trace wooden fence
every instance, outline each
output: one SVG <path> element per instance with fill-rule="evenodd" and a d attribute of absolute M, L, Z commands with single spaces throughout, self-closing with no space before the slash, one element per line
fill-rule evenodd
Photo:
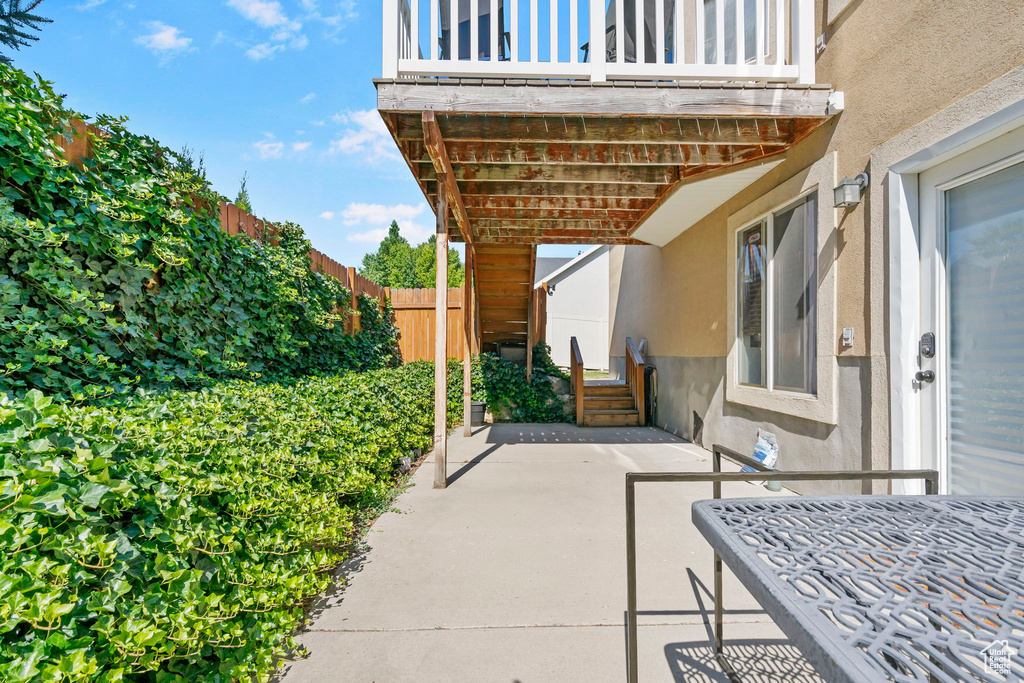
<path fill-rule="evenodd" d="M 395 316 L 395 323 L 399 331 L 399 344 L 404 362 L 420 360 L 434 361 L 434 345 L 436 322 L 435 318 L 436 288 L 420 288 L 418 289 L 391 289 L 390 294 Z M 464 287 L 448 289 L 447 357 L 463 361 L 465 338 L 462 306 Z"/>
<path fill-rule="evenodd" d="M 348 324 L 350 333 L 360 330 L 358 308 L 358 296 L 365 295 L 374 298 L 383 306 L 388 296 L 388 290 L 371 281 L 358 273 L 356 268 L 344 266 L 316 249 L 311 249 L 308 255 L 311 262 L 312 270 L 335 278 L 351 291 L 351 307 L 356 313 Z M 251 239 L 277 246 L 279 230 L 276 226 L 240 209 L 232 203 L 220 202 L 220 218 L 222 230 L 232 235 L 246 235 Z"/>
<path fill-rule="evenodd" d="M 352 292 L 351 307 L 358 312 L 358 296 L 365 295 L 377 299 L 382 306 L 389 297 L 393 304 L 402 357 L 407 362 L 434 359 L 435 319 L 435 288 L 409 289 L 391 289 L 382 287 L 359 274 L 356 268 L 343 265 L 315 249 L 311 249 L 309 256 L 312 270 L 335 278 Z M 253 240 L 277 246 L 279 231 L 276 226 L 240 209 L 232 203 L 222 202 L 219 207 L 221 229 L 231 235 L 244 235 Z M 465 288 L 449 288 L 448 301 L 448 356 L 459 360 L 464 358 L 465 333 L 462 307 Z M 103 136 L 103 129 L 78 121 L 73 121 L 73 141 L 58 140 L 69 162 L 78 164 L 92 155 L 92 139 L 86 132 Z M 534 319 L 542 325 L 545 321 L 544 300 L 534 300 Z M 360 330 L 358 313 L 347 324 L 350 333 Z M 543 328 L 535 329 L 534 340 L 544 338 Z"/>

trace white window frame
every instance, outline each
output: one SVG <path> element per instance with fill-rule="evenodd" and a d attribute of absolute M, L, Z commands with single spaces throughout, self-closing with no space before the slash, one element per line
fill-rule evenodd
<path fill-rule="evenodd" d="M 728 282 L 728 339 L 730 344 L 726 368 L 726 402 L 734 403 L 832 425 L 838 424 L 836 403 L 838 367 L 836 356 L 836 212 L 831 202 L 832 189 L 836 183 L 836 153 L 832 152 L 729 217 L 727 230 L 729 266 L 727 270 Z M 773 235 L 774 214 L 787 209 L 816 192 L 817 288 L 816 313 L 816 372 L 817 394 L 812 394 L 772 388 L 774 369 L 770 346 L 766 355 L 765 372 L 766 386 L 762 387 L 739 383 L 738 285 L 737 252 L 740 231 L 752 227 L 762 220 L 767 222 L 766 247 L 770 248 Z M 771 337 L 774 321 L 772 308 L 774 255 L 768 252 L 765 289 L 765 344 L 774 344 Z"/>
<path fill-rule="evenodd" d="M 791 201 L 763 214 L 753 221 L 734 230 L 734 239 L 738 248 L 740 237 L 743 233 L 757 226 L 763 226 L 763 244 L 765 252 L 765 266 L 762 302 L 763 339 L 762 368 L 764 386 L 741 382 L 739 376 L 739 365 L 737 364 L 737 380 L 741 386 L 798 396 L 814 396 L 818 392 L 803 392 L 775 386 L 775 267 L 775 216 L 805 204 L 808 197 L 815 196 L 815 204 L 820 201 L 815 188 L 802 193 Z M 737 280 L 736 298 L 737 316 L 739 305 L 739 273 L 737 269 L 735 276 Z M 734 343 L 740 343 L 740 330 L 737 328 Z M 817 343 L 815 343 L 815 360 L 817 356 Z M 738 264 L 738 257 L 734 262 L 734 269 Z M 817 303 L 815 298 L 815 316 L 817 312 Z"/>

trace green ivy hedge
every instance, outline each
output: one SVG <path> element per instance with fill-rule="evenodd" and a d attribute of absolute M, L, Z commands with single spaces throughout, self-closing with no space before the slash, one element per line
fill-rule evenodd
<path fill-rule="evenodd" d="M 531 382 L 528 382 L 522 365 L 506 360 L 493 353 L 483 353 L 474 361 L 473 390 L 474 400 L 487 402 L 493 415 L 503 411 L 511 422 L 544 423 L 572 422 L 573 417 L 565 413 L 565 404 L 554 391 L 552 380 L 568 379 L 567 375 L 554 364 L 550 356 L 550 347 L 543 341 L 534 346 Z"/>
<path fill-rule="evenodd" d="M 325 590 L 355 528 L 386 501 L 395 483 L 396 459 L 431 444 L 433 415 L 433 371 L 430 363 L 413 363 L 400 368 L 305 379 L 287 383 L 222 382 L 201 390 L 136 395 L 91 406 L 55 403 L 34 389 L 18 401 L 0 397 L 0 587 L 0 681 L 112 681 L 204 682 L 265 679 L 275 670 L 277 658 L 294 644 L 290 636 L 303 619 L 305 601 Z M 452 424 L 461 417 L 461 368 L 453 362 L 449 373 Z"/>
<path fill-rule="evenodd" d="M 67 109 L 48 83 L 0 63 L 0 274 L 0 393 L 18 394 L 35 387 L 64 397 L 90 398 L 142 385 L 198 386 L 212 378 L 296 375 L 382 367 L 398 362 L 389 312 L 383 318 L 363 310 L 365 333 L 354 338 L 343 333 L 350 293 L 335 279 L 309 271 L 308 243 L 298 225 L 283 223 L 277 247 L 221 232 L 217 208 L 220 198 L 186 155 L 177 155 L 151 138 L 128 132 L 124 119 L 100 116 L 95 121 L 106 133 L 93 138 L 93 155 L 79 168 L 66 162 L 57 141 L 68 134 L 72 120 L 85 117 Z"/>

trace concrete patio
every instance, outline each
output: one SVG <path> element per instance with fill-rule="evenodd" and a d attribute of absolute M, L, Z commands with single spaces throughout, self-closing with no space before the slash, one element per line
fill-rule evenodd
<path fill-rule="evenodd" d="M 631 471 L 711 471 L 709 452 L 654 428 L 579 428 L 567 425 L 496 425 L 476 430 L 471 438 L 452 436 L 449 446 L 449 489 L 432 490 L 432 459 L 413 475 L 413 485 L 371 529 L 366 550 L 343 568 L 347 585 L 318 604 L 311 625 L 299 640 L 309 649 L 309 658 L 293 663 L 282 677 L 284 683 L 343 682 L 619 682 L 626 679 L 624 473 Z M 692 501 L 711 497 L 711 485 L 640 484 L 637 497 L 641 681 L 727 681 L 711 651 L 712 552 L 689 520 Z M 727 653 L 744 680 L 801 682 L 820 680 L 727 570 L 725 578 Z M 758 485 L 724 486 L 725 496 L 771 495 Z"/>

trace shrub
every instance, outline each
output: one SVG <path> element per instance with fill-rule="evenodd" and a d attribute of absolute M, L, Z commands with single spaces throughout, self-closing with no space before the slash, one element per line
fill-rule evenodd
<path fill-rule="evenodd" d="M 329 571 L 343 559 L 345 544 L 367 511 L 379 507 L 394 484 L 396 459 L 431 443 L 433 412 L 433 375 L 430 363 L 412 363 L 401 368 L 303 379 L 287 383 L 220 382 L 199 391 L 140 392 L 102 406 L 59 404 L 35 390 L 15 401 L 0 396 L 0 611 L 0 681 L 214 681 L 267 679 L 303 617 L 304 602 L 330 585 Z M 461 392 L 451 391 L 452 423 L 458 420 Z M 462 372 L 452 363 L 449 387 L 460 386 Z"/>
<path fill-rule="evenodd" d="M 276 376 L 380 367 L 392 364 L 396 347 L 385 339 L 387 331 L 363 311 L 368 337 L 353 339 L 343 333 L 350 293 L 335 279 L 310 271 L 309 244 L 298 225 L 281 223 L 277 246 L 222 232 L 216 208 L 220 199 L 186 154 L 176 155 L 153 139 L 128 132 L 124 119 L 100 116 L 96 122 L 105 133 L 91 135 L 93 154 L 78 166 L 66 162 L 58 142 L 82 116 L 65 108 L 48 84 L 7 65 L 0 65 L 0 259 L 0 393 L 13 395 L 35 387 L 65 397 L 93 397 L 142 385 L 197 386 L 214 378 Z"/>
<path fill-rule="evenodd" d="M 474 367 L 473 391 L 475 400 L 485 401 L 490 405 L 492 413 L 503 409 L 511 422 L 554 423 L 571 421 L 571 416 L 566 415 L 564 409 L 565 405 L 555 392 L 551 382 L 552 378 L 567 379 L 566 375 L 550 359 L 550 346 L 540 341 L 534 348 L 531 382 L 527 382 L 524 366 L 504 359 L 493 353 L 483 353 L 476 360 Z"/>

